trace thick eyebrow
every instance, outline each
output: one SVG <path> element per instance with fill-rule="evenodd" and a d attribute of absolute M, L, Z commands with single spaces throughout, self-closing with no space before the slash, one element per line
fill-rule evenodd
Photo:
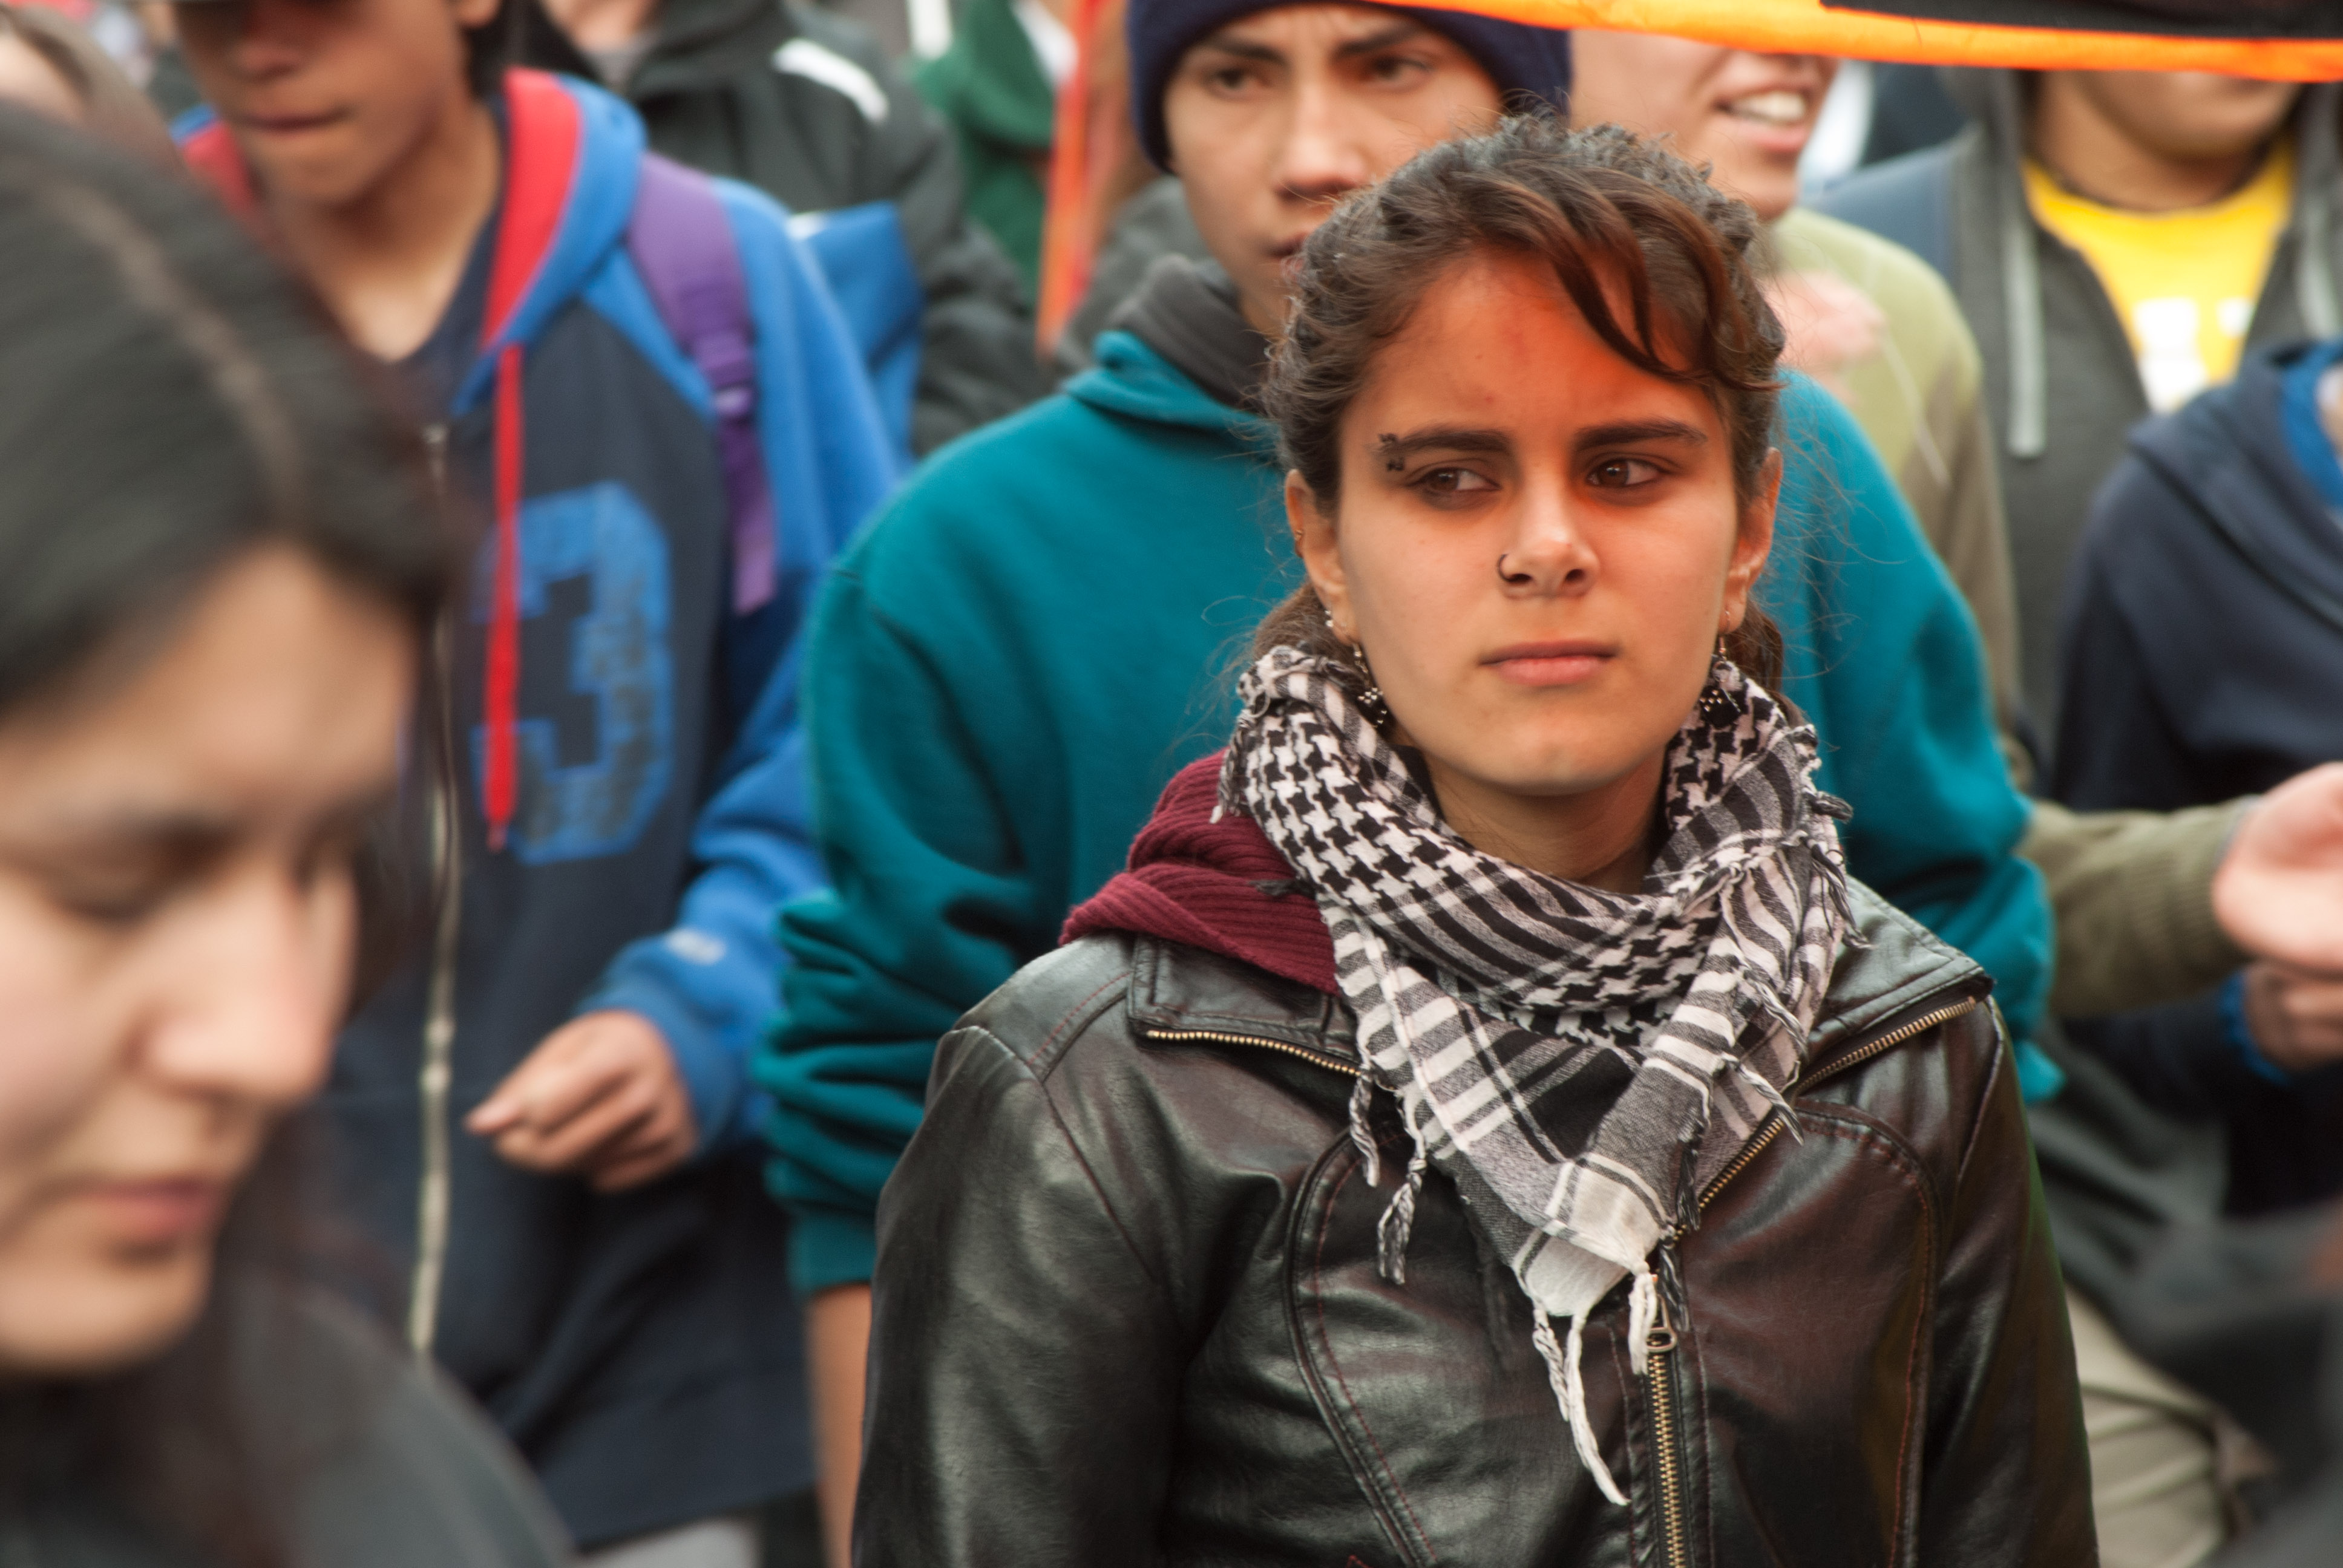
<path fill-rule="evenodd" d="M 1429 31 L 1423 24 L 1409 20 L 1401 20 L 1378 31 L 1338 45 L 1334 53 L 1337 59 L 1348 60 L 1379 52 L 1425 35 Z"/>
<path fill-rule="evenodd" d="M 1270 45 L 1220 33 L 1216 33 L 1206 37 L 1193 47 L 1211 50 L 1241 58 L 1267 64 L 1281 65 L 1285 63 L 1286 57 L 1283 52 Z"/>
<path fill-rule="evenodd" d="M 1338 45 L 1333 53 L 1337 59 L 1348 60 L 1380 52 L 1426 34 L 1428 30 L 1423 24 L 1403 19 L 1363 36 Z M 1243 59 L 1270 64 L 1286 64 L 1286 54 L 1274 46 L 1218 32 L 1204 38 L 1199 45 Z"/>
<path fill-rule="evenodd" d="M 1389 467 L 1399 467 L 1414 455 L 1427 450 L 1445 452 L 1501 453 L 1512 450 L 1513 443 L 1508 436 L 1496 429 L 1434 425 L 1403 437 L 1386 433 L 1377 436 L 1372 451 Z"/>
<path fill-rule="evenodd" d="M 1574 444 L 1579 452 L 1601 447 L 1661 441 L 1699 446 L 1707 444 L 1708 435 L 1697 427 L 1681 420 L 1663 419 L 1624 421 L 1590 427 L 1579 432 Z"/>

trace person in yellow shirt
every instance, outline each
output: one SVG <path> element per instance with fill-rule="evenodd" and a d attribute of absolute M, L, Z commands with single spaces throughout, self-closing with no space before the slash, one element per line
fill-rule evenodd
<path fill-rule="evenodd" d="M 1974 118 L 1953 142 L 1860 171 L 1815 200 L 1818 209 L 1903 245 L 1932 263 L 1950 285 L 1984 357 L 1986 400 L 1995 431 L 2017 601 L 2025 705 L 2036 741 L 2056 732 L 2058 619 L 2067 570 L 2093 496 L 2137 421 L 2227 378 L 2242 349 L 2343 330 L 2336 278 L 2343 268 L 2343 148 L 2338 148 L 2339 87 L 2244 80 L 2193 72 L 1946 72 L 1948 90 Z"/>
<path fill-rule="evenodd" d="M 2038 223 L 2090 263 L 2131 340 L 2148 407 L 2160 414 L 2179 407 L 2205 387 L 2230 380 L 2239 360 L 2276 246 L 2290 212 L 2295 165 L 2291 136 L 2280 136 L 2242 186 L 2203 205 L 2164 210 L 2136 210 L 2101 201 L 2071 186 L 2036 157 L 2025 160 L 2022 173 L 2028 202 Z"/>

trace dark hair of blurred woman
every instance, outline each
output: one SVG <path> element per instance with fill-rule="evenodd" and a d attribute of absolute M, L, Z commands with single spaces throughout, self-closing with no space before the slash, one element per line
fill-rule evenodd
<path fill-rule="evenodd" d="M 319 313 L 202 193 L 74 131 L 0 108 L 0 1538 L 25 1561 L 257 1565 L 304 1561 L 549 1562 L 557 1534 L 504 1451 L 355 1320 L 293 1282 L 288 1191 L 266 1155 L 287 1114 L 321 1082 L 352 980 L 361 848 L 393 793 L 418 658 L 445 593 L 448 565 L 418 443 L 381 405 Z"/>

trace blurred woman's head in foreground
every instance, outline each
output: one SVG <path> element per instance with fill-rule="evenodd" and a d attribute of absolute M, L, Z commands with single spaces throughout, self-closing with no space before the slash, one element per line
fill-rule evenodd
<path fill-rule="evenodd" d="M 0 1381 L 76 1379 L 150 1359 L 185 1332 L 203 1307 L 229 1200 L 278 1117 L 318 1085 L 347 990 L 356 917 L 353 858 L 368 818 L 391 789 L 420 641 L 443 589 L 446 553 L 427 506 L 414 440 L 385 415 L 317 312 L 202 195 L 27 114 L 0 110 L 0 251 L 10 262 L 0 299 Z"/>

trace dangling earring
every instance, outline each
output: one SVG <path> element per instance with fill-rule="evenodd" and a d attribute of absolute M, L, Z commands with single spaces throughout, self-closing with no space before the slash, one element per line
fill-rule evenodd
<path fill-rule="evenodd" d="M 1372 725 L 1380 730 L 1391 718 L 1387 702 L 1374 677 L 1362 645 L 1354 643 L 1342 643 L 1367 683 L 1363 689 L 1353 695 L 1353 700 Z M 1330 611 L 1324 617 L 1330 633 L 1339 643 L 1342 640 Z"/>
<path fill-rule="evenodd" d="M 1352 652 L 1368 680 L 1368 686 L 1357 695 L 1356 702 L 1371 724 L 1380 729 L 1389 722 L 1391 715 L 1387 701 L 1367 661 L 1363 647 L 1353 645 Z"/>
<path fill-rule="evenodd" d="M 1696 705 L 1702 719 L 1713 728 L 1723 728 L 1737 721 L 1744 710 L 1742 703 L 1717 682 L 1713 667 L 1711 678 L 1704 687 Z M 1729 665 L 1733 662 L 1726 649 L 1725 636 L 1720 632 L 1715 655 L 1715 662 Z"/>

